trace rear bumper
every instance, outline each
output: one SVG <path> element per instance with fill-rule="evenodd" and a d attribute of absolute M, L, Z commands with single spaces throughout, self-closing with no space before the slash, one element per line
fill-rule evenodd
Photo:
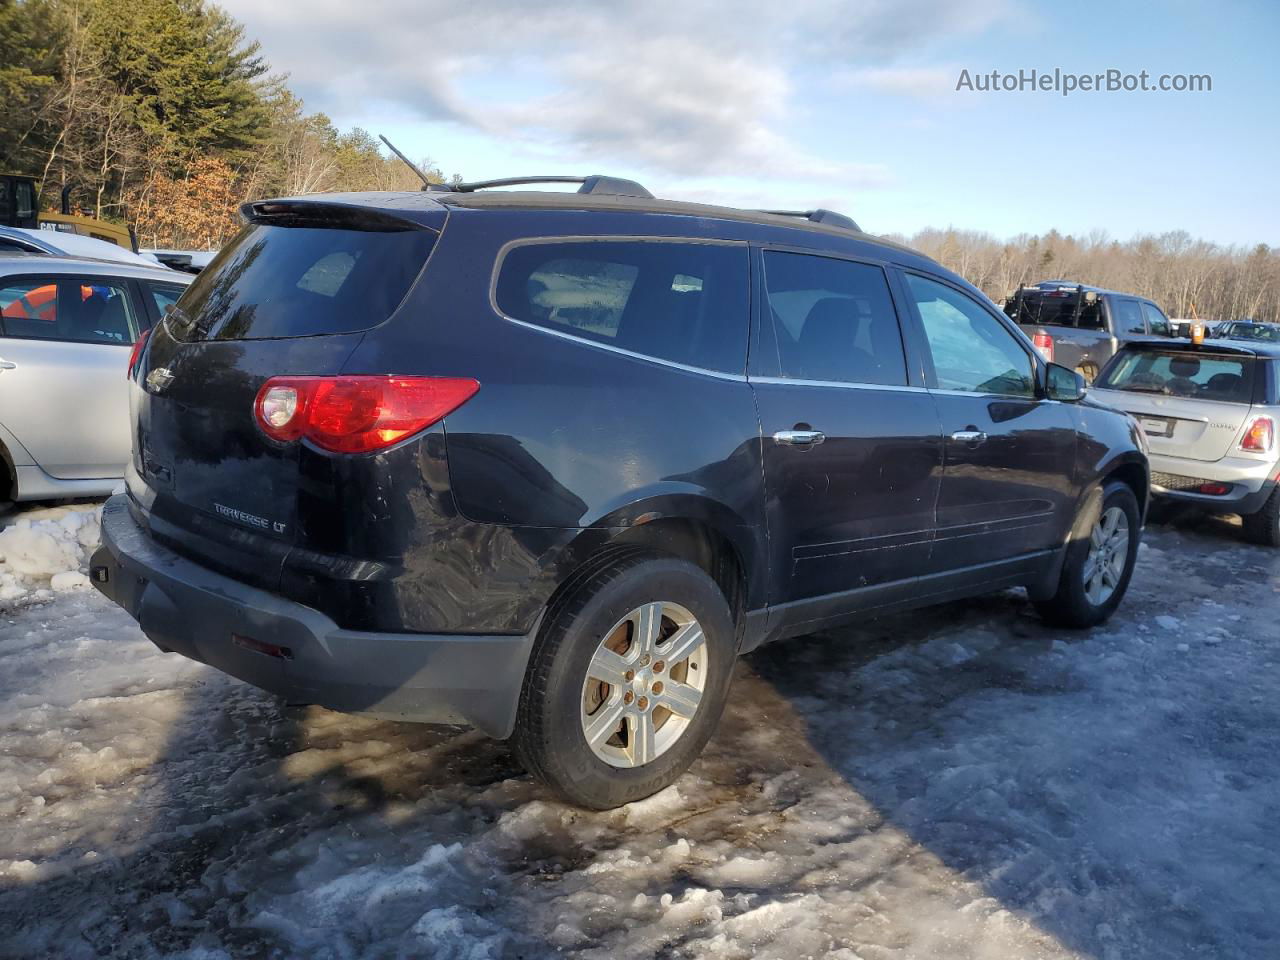
<path fill-rule="evenodd" d="M 218 574 L 157 544 L 132 515 L 126 495 L 113 496 L 103 508 L 102 545 L 90 561 L 94 585 L 136 619 L 147 637 L 163 650 L 174 651 L 295 702 L 315 703 L 338 710 L 423 722 L 467 723 L 498 739 L 510 736 L 535 631 L 523 636 L 439 635 L 345 631 L 319 611 Z"/>
<path fill-rule="evenodd" d="M 1240 457 L 1226 457 L 1217 461 L 1208 462 L 1151 453 L 1149 457 L 1152 494 L 1167 501 L 1191 504 L 1209 511 L 1247 515 L 1260 510 L 1277 484 L 1277 472 L 1280 468 L 1275 461 L 1265 461 Z M 1216 482 L 1231 486 L 1227 494 L 1216 496 L 1175 489 L 1160 483 L 1161 474 Z"/>

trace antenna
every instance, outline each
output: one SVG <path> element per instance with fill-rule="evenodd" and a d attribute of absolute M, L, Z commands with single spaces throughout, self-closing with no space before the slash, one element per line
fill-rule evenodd
<path fill-rule="evenodd" d="M 413 163 L 409 160 L 407 156 L 394 145 L 385 135 L 379 134 L 379 137 L 386 146 L 415 174 L 421 179 L 425 188 L 431 186 L 431 182 L 427 176 Z"/>

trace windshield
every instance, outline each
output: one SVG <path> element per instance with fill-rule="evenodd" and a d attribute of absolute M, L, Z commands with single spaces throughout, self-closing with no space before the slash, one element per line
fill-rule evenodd
<path fill-rule="evenodd" d="M 1252 402 L 1254 358 L 1245 356 L 1207 355 L 1176 351 L 1163 352 L 1123 350 L 1103 372 L 1097 383 L 1099 388 L 1246 404 Z"/>

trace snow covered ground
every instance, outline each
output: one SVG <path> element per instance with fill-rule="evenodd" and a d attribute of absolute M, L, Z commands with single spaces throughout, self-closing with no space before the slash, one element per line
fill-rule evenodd
<path fill-rule="evenodd" d="M 654 798 L 608 814 L 589 814 L 558 804 L 518 771 L 506 747 L 469 732 L 347 717 L 316 708 L 294 710 L 200 665 L 156 651 L 114 606 L 63 577 L 66 593 L 38 593 L 75 565 L 32 533 L 0 535 L 43 571 L 15 574 L 0 608 L 0 957 L 433 957 L 460 958 L 620 957 L 1051 958 L 1274 957 L 1280 944 L 1280 552 L 1244 545 L 1235 523 L 1212 520 L 1149 530 L 1134 588 L 1111 625 L 1087 634 L 1045 630 L 1014 591 L 763 649 L 742 662 L 722 732 L 687 777 Z M 62 516 L 52 540 L 85 545 L 93 521 Z"/>

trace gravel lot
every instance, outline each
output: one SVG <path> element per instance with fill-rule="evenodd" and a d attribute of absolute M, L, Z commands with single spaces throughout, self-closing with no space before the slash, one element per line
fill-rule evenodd
<path fill-rule="evenodd" d="M 347 717 L 317 708 L 292 709 L 202 666 L 156 651 L 117 608 L 81 588 L 0 611 L 0 957 L 572 957 L 1127 958 L 1275 956 L 1280 934 L 1280 552 L 1245 545 L 1234 522 L 1205 520 L 1149 529 L 1134 586 L 1113 622 L 1089 634 L 1046 630 L 1015 591 L 768 647 L 742 660 L 723 730 L 688 776 L 654 798 L 608 814 L 588 814 L 556 803 L 517 769 L 506 746 L 469 732 Z"/>

